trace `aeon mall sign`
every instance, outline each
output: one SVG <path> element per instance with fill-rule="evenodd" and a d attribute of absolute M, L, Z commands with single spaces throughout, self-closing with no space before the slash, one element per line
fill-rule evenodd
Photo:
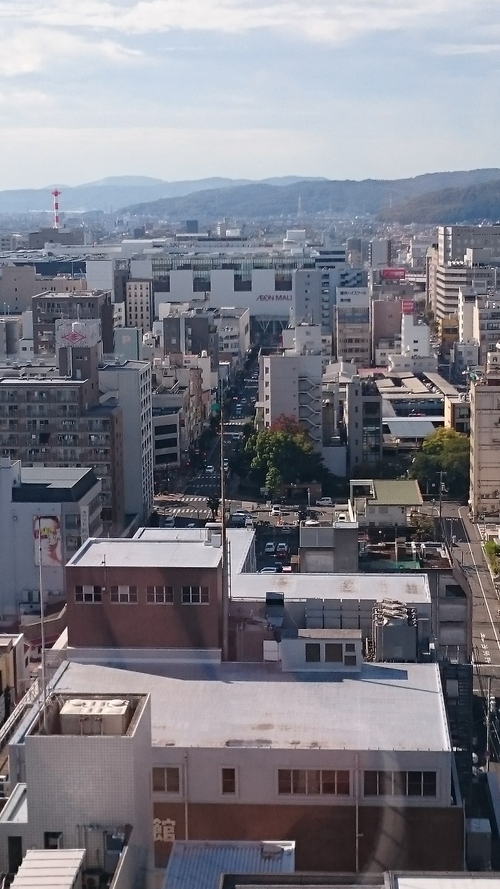
<path fill-rule="evenodd" d="M 292 294 L 289 292 L 276 292 L 269 294 L 260 294 L 256 297 L 257 301 L 266 302 L 292 302 L 293 298 Z"/>

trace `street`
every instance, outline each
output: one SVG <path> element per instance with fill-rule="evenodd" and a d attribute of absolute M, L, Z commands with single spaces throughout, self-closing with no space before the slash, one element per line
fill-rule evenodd
<path fill-rule="evenodd" d="M 444 532 L 457 563 L 462 569 L 472 590 L 472 612 L 473 660 L 483 685 L 487 682 L 489 676 L 492 680 L 492 691 L 495 696 L 500 697 L 500 599 L 494 585 L 482 546 L 479 528 L 468 519 L 468 507 L 442 501 L 442 515 Z M 478 689 L 478 675 L 474 676 L 474 684 Z"/>

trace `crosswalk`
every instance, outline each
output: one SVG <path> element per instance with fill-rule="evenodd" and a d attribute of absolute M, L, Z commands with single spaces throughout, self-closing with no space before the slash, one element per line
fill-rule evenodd
<path fill-rule="evenodd" d="M 174 505 L 178 503 L 181 498 L 180 495 L 172 494 L 162 498 L 157 504 L 157 508 L 163 513 L 174 516 L 182 516 L 182 515 L 199 518 L 203 518 L 205 515 L 210 516 L 210 511 L 207 506 L 207 496 L 198 496 L 182 495 L 182 506 Z"/>

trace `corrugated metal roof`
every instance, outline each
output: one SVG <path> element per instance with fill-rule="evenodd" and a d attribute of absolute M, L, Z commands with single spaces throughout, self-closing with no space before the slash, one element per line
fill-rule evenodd
<path fill-rule="evenodd" d="M 27 851 L 22 863 L 12 884 L 12 889 L 40 889 L 43 885 L 52 889 L 72 889 L 83 865 L 85 850 L 81 849 L 63 849 L 51 850 L 33 849 Z"/>
<path fill-rule="evenodd" d="M 402 439 L 422 439 L 433 433 L 436 429 L 438 421 L 443 419 L 438 417 L 431 419 L 425 417 L 403 418 L 389 417 L 383 419 L 383 424 L 388 426 L 392 436 Z"/>
<path fill-rule="evenodd" d="M 417 481 L 412 479 L 404 479 L 402 480 L 373 480 L 373 484 L 375 495 L 375 499 L 378 505 L 399 506 L 415 506 L 422 505 L 423 502 L 419 486 Z"/>
<path fill-rule="evenodd" d="M 259 842 L 244 842 L 176 841 L 173 845 L 165 875 L 162 889 L 218 889 L 221 874 L 229 873 L 236 874 L 281 874 L 294 872 L 295 842 L 291 841 Z"/>

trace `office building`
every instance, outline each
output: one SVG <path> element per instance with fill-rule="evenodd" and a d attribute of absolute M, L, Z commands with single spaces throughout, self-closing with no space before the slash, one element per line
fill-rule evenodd
<path fill-rule="evenodd" d="M 101 336 L 104 352 L 112 353 L 114 349 L 113 334 L 113 312 L 110 291 L 104 292 L 85 291 L 77 294 L 57 294 L 46 292 L 33 296 L 31 301 L 33 316 L 33 334 L 34 354 L 38 357 L 54 356 L 56 352 L 56 325 L 58 321 L 70 322 L 74 321 L 99 320 L 101 328 Z"/>
<path fill-rule="evenodd" d="M 438 262 L 442 265 L 456 261 L 463 261 L 467 248 L 490 249 L 494 256 L 500 256 L 500 225 L 451 225 L 438 227 Z"/>
<path fill-rule="evenodd" d="M 370 296 L 368 288 L 337 288 L 335 314 L 335 332 L 334 351 L 338 357 L 347 361 L 354 361 L 358 366 L 369 366 L 371 361 Z"/>
<path fill-rule="evenodd" d="M 264 428 L 268 428 L 282 415 L 296 419 L 305 429 L 315 446 L 322 447 L 322 397 L 321 390 L 322 368 L 322 354 L 296 354 L 294 355 L 281 355 L 261 356 L 260 361 L 259 386 L 259 410 Z"/>
<path fill-rule="evenodd" d="M 153 291 L 153 285 L 151 280 L 140 280 L 135 279 L 126 281 L 125 302 L 126 326 L 141 328 L 143 334 L 147 332 L 151 331 L 154 318 Z"/>
<path fill-rule="evenodd" d="M 484 370 L 486 366 L 488 353 L 495 351 L 497 343 L 500 341 L 500 293 L 496 292 L 492 296 L 482 297 L 476 297 L 473 309 L 473 333 L 472 338 L 479 348 L 478 363 Z"/>
<path fill-rule="evenodd" d="M 122 361 L 116 358 L 114 363 L 101 365 L 98 372 L 98 379 L 101 404 L 106 404 L 106 400 L 113 399 L 120 406 L 123 419 L 123 468 L 126 481 L 124 493 L 124 506 L 126 515 L 137 516 L 140 522 L 147 520 L 153 508 L 153 455 L 151 367 L 148 362 L 138 361 Z"/>
<path fill-rule="evenodd" d="M 92 469 L 37 466 L 29 468 L 7 458 L 0 458 L 0 535 L 3 567 L 0 576 L 0 620 L 19 618 L 21 614 L 39 610 L 39 568 L 41 560 L 46 601 L 65 598 L 64 566 L 89 536 L 98 537 L 103 533 L 101 513 L 101 484 Z"/>
<path fill-rule="evenodd" d="M 355 466 L 373 463 L 382 459 L 382 398 L 376 384 L 371 380 L 364 380 L 357 376 L 346 384 L 346 395 L 344 421 L 347 438 L 348 458 L 348 466 L 352 472 Z"/>
<path fill-rule="evenodd" d="M 470 496 L 469 501 L 473 517 L 476 521 L 483 516 L 499 518 L 500 512 L 500 351 L 488 354 L 486 373 L 484 377 L 471 381 L 470 396 Z"/>

